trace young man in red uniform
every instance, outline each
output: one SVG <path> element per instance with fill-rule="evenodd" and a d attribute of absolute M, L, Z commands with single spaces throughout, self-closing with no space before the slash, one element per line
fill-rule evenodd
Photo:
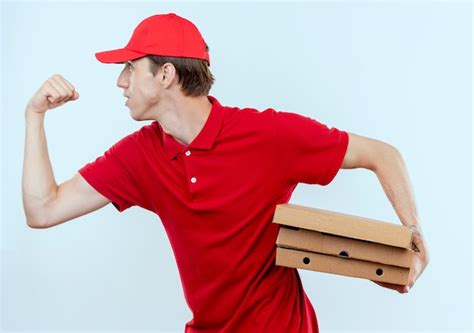
<path fill-rule="evenodd" d="M 279 226 L 271 222 L 276 205 L 288 202 L 298 182 L 326 186 L 332 181 L 340 168 L 368 168 L 376 173 L 403 224 L 415 228 L 414 244 L 418 247 L 409 286 L 401 286 L 375 282 L 380 285 L 405 294 L 428 264 L 428 251 L 422 236 L 410 183 L 400 154 L 396 148 L 386 143 L 328 127 L 314 119 L 290 112 L 224 106 L 214 97 L 208 95 L 214 79 L 209 69 L 210 63 L 208 47 L 195 25 L 186 19 L 172 14 L 150 16 L 137 26 L 125 48 L 97 53 L 96 57 L 100 62 L 125 64 L 116 84 L 122 89 L 132 118 L 138 121 L 149 120 L 153 122 L 126 136 L 111 147 L 101 156 L 82 167 L 74 177 L 60 185 L 56 185 L 48 158 L 42 123 L 45 111 L 80 97 L 74 86 L 58 74 L 48 79 L 28 103 L 26 111 L 27 135 L 23 180 L 23 199 L 28 225 L 37 228 L 48 228 L 91 212 L 111 202 L 120 213 L 132 206 L 138 206 L 156 213 L 161 219 L 175 255 L 186 301 L 194 317 L 185 326 L 185 332 L 319 332 L 314 309 L 304 290 L 297 269 L 275 266 L 275 243 Z"/>

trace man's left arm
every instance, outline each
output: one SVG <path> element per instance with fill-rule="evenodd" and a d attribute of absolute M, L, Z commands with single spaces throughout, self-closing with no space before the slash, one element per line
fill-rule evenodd
<path fill-rule="evenodd" d="M 345 169 L 364 168 L 373 171 L 377 176 L 387 197 L 394 208 L 402 224 L 413 229 L 413 243 L 412 248 L 415 252 L 414 257 L 410 271 L 408 286 L 372 281 L 381 286 L 395 290 L 401 293 L 407 293 L 413 286 L 415 282 L 425 269 L 429 262 L 429 252 L 422 231 L 416 206 L 414 194 L 403 158 L 398 149 L 393 146 L 381 141 L 365 137 L 348 132 L 349 136 L 349 143 L 341 168 Z"/>

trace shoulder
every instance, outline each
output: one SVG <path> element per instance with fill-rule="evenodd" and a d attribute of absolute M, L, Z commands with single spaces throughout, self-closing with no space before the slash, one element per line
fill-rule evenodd
<path fill-rule="evenodd" d="M 235 123 L 245 124 L 250 127 L 255 126 L 269 125 L 273 120 L 274 114 L 276 111 L 272 108 L 268 108 L 260 109 L 252 107 L 225 107 L 226 111 L 226 117 L 225 117 L 228 122 Z"/>
<path fill-rule="evenodd" d="M 119 140 L 112 146 L 111 146 L 108 151 L 120 153 L 121 155 L 132 156 L 136 157 L 139 154 L 144 151 L 146 151 L 148 146 L 153 143 L 158 134 L 158 126 L 156 126 L 155 121 L 151 123 L 143 126 L 126 135 Z"/>
<path fill-rule="evenodd" d="M 128 141 L 137 144 L 144 144 L 149 143 L 159 135 L 161 130 L 156 120 L 152 122 L 137 129 L 124 137 L 122 140 Z"/>

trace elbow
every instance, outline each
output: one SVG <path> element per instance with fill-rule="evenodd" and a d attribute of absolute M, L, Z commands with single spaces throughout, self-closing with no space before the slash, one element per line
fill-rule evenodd
<path fill-rule="evenodd" d="M 372 164 L 370 169 L 375 173 L 381 169 L 382 169 L 388 165 L 392 165 L 399 162 L 403 160 L 403 158 L 399 150 L 394 146 L 387 143 L 383 143 L 383 145 L 380 149 L 377 157 Z"/>
<path fill-rule="evenodd" d="M 49 215 L 51 204 L 51 200 L 38 199 L 34 200 L 35 199 L 32 195 L 29 196 L 24 193 L 23 196 L 23 208 L 25 220 L 28 227 L 36 229 L 43 229 L 48 227 Z"/>
<path fill-rule="evenodd" d="M 30 225 L 28 224 L 29 227 L 33 229 L 46 229 L 47 227 L 48 226 L 38 225 Z"/>
<path fill-rule="evenodd" d="M 26 222 L 27 226 L 34 229 L 43 229 L 47 228 L 47 223 L 41 222 L 36 220 L 28 219 L 27 217 Z"/>
<path fill-rule="evenodd" d="M 24 205 L 24 212 L 27 226 L 31 228 L 38 229 L 43 229 L 47 227 L 45 209 L 42 208 L 38 206 L 33 207 L 31 206 Z"/>

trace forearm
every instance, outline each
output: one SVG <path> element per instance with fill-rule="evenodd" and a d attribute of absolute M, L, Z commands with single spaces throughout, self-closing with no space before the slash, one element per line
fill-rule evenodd
<path fill-rule="evenodd" d="M 389 283 L 375 282 L 384 287 L 396 290 L 402 293 L 406 293 L 413 288 L 415 282 L 423 272 L 429 263 L 430 257 L 427 245 L 424 238 L 421 227 L 415 201 L 414 193 L 403 158 L 396 148 L 391 148 L 382 152 L 384 155 L 379 158 L 373 170 L 376 174 L 380 182 L 387 197 L 391 203 L 403 225 L 413 228 L 413 235 L 411 247 L 414 253 L 409 272 L 409 282 L 404 286 L 397 285 Z"/>
<path fill-rule="evenodd" d="M 377 176 L 387 197 L 392 205 L 403 225 L 413 228 L 416 234 L 417 231 L 421 236 L 422 234 L 421 227 L 415 201 L 414 193 L 405 164 L 401 155 L 397 150 L 386 151 L 386 156 L 376 165 L 374 172 Z"/>
<path fill-rule="evenodd" d="M 45 114 L 32 113 L 28 108 L 25 112 L 25 139 L 24 156 L 22 180 L 22 196 L 24 209 L 28 224 L 31 226 L 39 226 L 45 219 L 46 207 L 48 203 L 55 196 L 57 187 L 48 153 L 47 143 L 44 126 L 44 118 Z"/>

